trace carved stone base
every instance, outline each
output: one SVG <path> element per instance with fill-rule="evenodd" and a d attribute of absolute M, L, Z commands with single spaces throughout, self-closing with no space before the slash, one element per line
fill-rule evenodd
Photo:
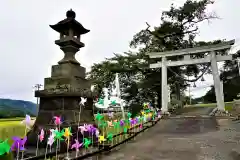
<path fill-rule="evenodd" d="M 72 133 L 76 133 L 77 132 L 78 125 L 79 121 L 79 115 L 80 117 L 80 124 L 86 123 L 89 124 L 94 124 L 94 117 L 92 107 L 93 103 L 92 99 L 88 98 L 86 103 L 84 107 L 81 108 L 81 113 L 80 110 L 79 103 L 81 99 L 78 97 L 41 97 L 40 100 L 40 105 L 39 107 L 40 109 L 34 125 L 32 129 L 28 134 L 28 139 L 26 145 L 27 146 L 36 146 L 37 144 L 38 135 L 39 135 L 41 129 L 44 129 L 46 134 L 46 130 L 48 133 L 50 128 L 55 129 L 56 127 L 54 123 L 54 116 L 61 116 L 63 122 L 60 127 L 62 129 L 67 127 L 71 127 L 72 129 Z M 39 147 L 43 145 L 43 147 L 46 147 L 47 137 L 46 139 Z M 76 139 L 76 134 L 72 137 Z"/>

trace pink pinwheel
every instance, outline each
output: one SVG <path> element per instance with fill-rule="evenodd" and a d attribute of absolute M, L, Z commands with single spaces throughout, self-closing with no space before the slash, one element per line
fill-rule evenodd
<path fill-rule="evenodd" d="M 50 134 L 55 137 L 57 131 L 58 131 L 57 127 L 56 129 L 50 129 Z"/>
<path fill-rule="evenodd" d="M 17 150 L 21 151 L 25 150 L 24 146 L 26 142 L 27 138 L 28 137 L 24 137 L 22 140 L 20 137 L 12 137 L 13 141 L 14 141 L 11 147 L 11 151 L 16 151 Z"/>
<path fill-rule="evenodd" d="M 54 138 L 55 136 L 54 135 L 50 135 L 48 139 L 47 145 L 48 143 L 49 147 L 50 145 L 51 147 L 54 142 Z"/>
<path fill-rule="evenodd" d="M 40 143 L 41 142 L 42 142 L 44 138 L 44 130 L 42 128 L 39 136 Z"/>
<path fill-rule="evenodd" d="M 71 149 L 75 148 L 77 152 L 78 150 L 79 152 L 79 148 L 83 146 L 83 143 L 78 143 L 80 142 L 76 139 L 75 138 L 75 142 L 71 147 Z"/>
<path fill-rule="evenodd" d="M 113 127 L 113 125 L 112 121 L 107 121 L 108 125 L 108 127 Z"/>
<path fill-rule="evenodd" d="M 61 117 L 57 116 L 52 117 L 54 118 L 54 121 L 55 125 L 59 125 L 63 122 L 61 122 Z"/>
<path fill-rule="evenodd" d="M 99 135 L 99 131 L 100 130 L 96 129 L 95 134 L 95 135 L 98 139 Z"/>
<path fill-rule="evenodd" d="M 89 131 L 87 129 L 87 125 L 85 123 L 83 126 L 79 126 L 78 129 L 80 129 L 81 134 L 82 134 L 83 136 L 84 132 Z"/>

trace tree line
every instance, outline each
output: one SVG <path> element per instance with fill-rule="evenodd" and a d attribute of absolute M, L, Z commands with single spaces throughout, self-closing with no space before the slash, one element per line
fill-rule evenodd
<path fill-rule="evenodd" d="M 215 4 L 213 0 L 202 0 L 198 1 L 194 0 L 187 0 L 181 7 L 176 7 L 173 3 L 169 10 L 163 11 L 160 18 L 161 22 L 158 26 L 152 27 L 146 22 L 146 27 L 135 34 L 129 45 L 131 48 L 139 50 L 137 52 L 127 51 L 122 54 L 113 53 L 113 57 L 105 60 L 92 66 L 91 70 L 88 74 L 88 78 L 95 84 L 100 96 L 102 93 L 102 87 L 110 88 L 112 87 L 115 73 L 119 73 L 120 84 L 122 94 L 122 98 L 128 102 L 129 109 L 138 112 L 141 108 L 140 106 L 145 102 L 151 102 L 153 106 L 161 108 L 161 95 L 165 93 L 161 93 L 161 69 L 150 69 L 148 64 L 155 63 L 160 59 L 151 59 L 145 54 L 148 52 L 159 52 L 175 50 L 202 46 L 221 43 L 225 41 L 225 39 L 220 39 L 212 41 L 196 41 L 195 39 L 200 31 L 198 25 L 206 21 L 218 20 L 219 17 L 214 13 L 210 13 L 206 11 L 206 6 Z M 184 92 L 189 84 L 190 82 L 183 78 L 185 76 L 194 76 L 197 80 L 208 64 L 196 64 L 183 67 L 168 67 L 168 84 L 170 85 L 171 93 L 176 99 L 180 100 L 185 97 Z M 225 100 L 231 100 L 236 97 L 236 93 L 238 92 L 238 72 L 235 61 L 228 61 L 224 63 L 224 70 L 221 74 L 221 78 L 224 82 Z M 215 96 L 213 87 L 202 99 L 207 102 L 215 101 L 214 95 Z M 172 57 L 172 60 L 177 60 L 183 57 L 180 56 Z M 209 67 L 205 73 L 211 73 L 211 68 Z M 232 90 L 232 85 L 236 85 L 237 87 Z M 234 54 L 235 59 L 239 54 L 238 53 Z M 222 52 L 221 54 L 226 54 L 226 52 Z M 202 55 L 195 55 L 200 57 Z"/>

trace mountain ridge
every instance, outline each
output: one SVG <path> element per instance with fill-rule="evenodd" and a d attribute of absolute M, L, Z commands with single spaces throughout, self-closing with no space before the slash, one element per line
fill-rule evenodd
<path fill-rule="evenodd" d="M 37 108 L 37 104 L 34 103 L 30 101 L 20 100 L 10 99 L 4 98 L 0 98 L 0 118 L 17 117 L 23 117 L 27 114 L 29 114 L 31 116 L 37 116 L 38 109 Z"/>

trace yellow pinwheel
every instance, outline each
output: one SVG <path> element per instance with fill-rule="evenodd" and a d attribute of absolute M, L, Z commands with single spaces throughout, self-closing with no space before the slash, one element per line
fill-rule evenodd
<path fill-rule="evenodd" d="M 104 136 L 100 136 L 97 138 L 99 138 L 98 142 L 99 140 L 99 143 L 105 142 L 103 141 L 107 141 L 106 140 Z"/>

